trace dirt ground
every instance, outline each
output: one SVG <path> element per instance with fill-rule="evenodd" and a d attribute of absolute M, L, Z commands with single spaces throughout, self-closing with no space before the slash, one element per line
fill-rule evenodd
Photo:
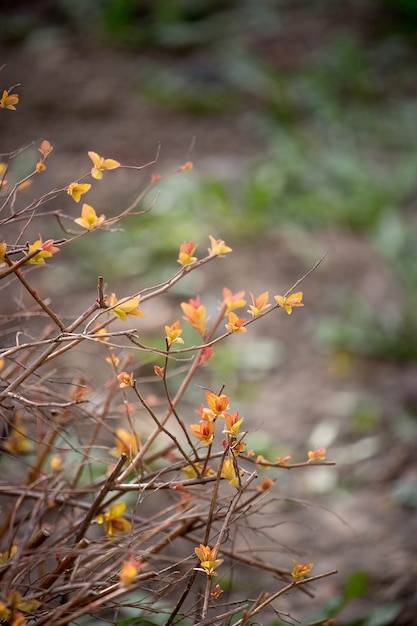
<path fill-rule="evenodd" d="M 348 575 L 359 570 L 369 572 L 370 584 L 367 594 L 349 604 L 340 615 L 340 623 L 347 623 L 391 602 L 402 601 L 403 613 L 389 624 L 417 625 L 417 527 L 415 510 L 394 496 L 401 480 L 415 486 L 417 478 L 416 433 L 396 437 L 404 407 L 417 407 L 417 367 L 351 356 L 340 362 L 318 349 L 313 330 L 340 281 L 346 281 L 379 308 L 396 288 L 389 270 L 367 242 L 349 233 L 329 231 L 319 234 L 302 259 L 297 252 L 297 235 L 272 235 L 263 243 L 254 263 L 252 246 L 237 247 L 222 267 L 224 284 L 252 292 L 285 290 L 326 251 L 327 257 L 303 285 L 307 309 L 295 311 L 293 316 L 267 319 L 256 332 L 277 350 L 267 371 L 262 369 L 262 353 L 254 354 L 253 379 L 246 381 L 244 371 L 235 372 L 235 385 L 252 385 L 254 392 L 242 402 L 245 413 L 259 431 L 265 429 L 296 456 L 311 445 L 327 445 L 329 458 L 337 462 L 336 468 L 295 474 L 278 479 L 279 496 L 295 496 L 308 505 L 277 509 L 280 521 L 285 520 L 279 541 L 296 549 L 315 565 L 316 573 L 335 568 L 341 573 L 317 586 L 315 599 L 284 598 L 279 608 L 301 619 L 342 591 Z M 258 139 L 250 135 L 242 114 L 190 115 L 154 105 L 141 96 L 135 84 L 135 68 L 139 60 L 134 56 L 85 44 L 76 46 L 63 42 L 43 46 L 39 42 L 29 47 L 0 50 L 1 63 L 7 64 L 0 75 L 3 87 L 20 82 L 21 106 L 19 114 L 0 117 L 0 133 L 3 153 L 45 137 L 56 147 L 48 186 L 65 184 L 78 169 L 78 156 L 90 148 L 125 162 L 144 163 L 153 159 L 158 142 L 162 142 L 161 163 L 183 163 L 194 136 L 197 140 L 191 156 L 196 168 L 204 171 L 223 163 L 237 171 L 264 149 Z M 351 415 L 364 406 L 376 406 L 381 419 L 365 434 L 352 434 Z M 217 274 L 207 269 L 207 288 L 217 289 Z M 259 350 L 249 343 L 248 352 Z"/>

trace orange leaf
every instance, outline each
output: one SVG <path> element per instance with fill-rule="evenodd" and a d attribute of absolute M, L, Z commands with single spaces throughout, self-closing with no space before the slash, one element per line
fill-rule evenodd
<path fill-rule="evenodd" d="M 283 296 L 279 295 L 273 296 L 279 306 L 285 309 L 286 313 L 291 315 L 293 307 L 301 307 L 305 305 L 302 302 L 303 294 L 302 292 L 298 292 L 287 296 Z"/>

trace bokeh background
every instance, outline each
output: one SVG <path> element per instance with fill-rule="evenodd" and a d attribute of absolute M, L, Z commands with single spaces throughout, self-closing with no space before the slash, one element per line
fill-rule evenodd
<path fill-rule="evenodd" d="M 312 446 L 326 446 L 336 468 L 278 476 L 277 492 L 283 499 L 269 511 L 278 521 L 279 544 L 316 563 L 317 572 L 336 567 L 341 574 L 318 585 L 315 599 L 284 598 L 278 610 L 306 619 L 338 615 L 339 623 L 359 626 L 408 625 L 416 624 L 417 535 L 416 530 L 417 486 L 417 221 L 417 5 L 414 0 L 172 0 L 68 0 L 29 2 L 3 0 L 0 11 L 0 78 L 2 90 L 19 83 L 19 112 L 4 111 L 0 118 L 1 153 L 7 153 L 45 138 L 55 147 L 46 172 L 35 181 L 34 195 L 67 185 L 89 169 L 88 149 L 134 166 L 152 162 L 159 148 L 158 163 L 140 172 L 114 171 L 110 183 L 95 185 L 86 200 L 107 217 L 122 211 L 153 173 L 163 173 L 192 159 L 194 171 L 166 179 L 157 196 L 148 195 L 141 208 L 153 207 L 151 213 L 131 221 L 124 231 L 82 239 L 38 274 L 41 288 L 52 294 L 55 307 L 76 314 L 94 298 L 98 273 L 105 277 L 109 292 L 128 293 L 172 275 L 179 243 L 192 239 L 205 249 L 208 233 L 226 240 L 235 252 L 223 260 L 220 281 L 218 266 L 193 275 L 142 322 L 150 336 L 163 324 L 180 316 L 178 302 L 200 292 L 214 308 L 224 285 L 235 291 L 283 293 L 325 254 L 325 259 L 303 284 L 305 306 L 290 316 L 272 316 L 219 349 L 213 362 L 213 385 L 223 382 L 252 427 L 250 444 L 268 458 L 289 453 L 302 456 Z M 24 177 L 37 161 L 36 147 L 28 148 L 14 162 L 14 177 Z M 69 198 L 58 198 L 55 207 L 77 216 L 80 208 Z M 28 239 L 37 238 L 39 222 L 29 228 Z M 11 303 L 0 300 L 3 314 Z"/>

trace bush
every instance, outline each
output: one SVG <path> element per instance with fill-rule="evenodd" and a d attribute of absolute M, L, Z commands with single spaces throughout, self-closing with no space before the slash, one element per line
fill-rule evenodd
<path fill-rule="evenodd" d="M 181 242 L 177 261 L 181 267 L 169 278 L 125 296 L 105 295 L 104 277 L 98 277 L 97 295 L 90 295 L 87 307 L 81 310 L 77 295 L 68 293 L 63 312 L 56 304 L 65 291 L 59 282 L 69 274 L 53 274 L 54 260 L 76 241 L 106 231 L 106 242 L 125 220 L 140 220 L 139 201 L 166 176 L 191 170 L 191 162 L 166 175 L 155 174 L 128 207 L 111 217 L 99 214 L 86 202 L 76 217 L 55 207 L 55 200 L 79 203 L 93 184 L 106 184 L 115 169 L 126 168 L 134 172 L 146 166 L 128 166 L 89 151 L 91 170 L 61 189 L 54 189 L 26 203 L 24 197 L 37 177 L 43 176 L 54 149 L 46 139 L 38 146 L 39 157 L 31 172 L 13 182 L 15 160 L 21 151 L 5 155 L 1 166 L 1 226 L 5 239 L 0 245 L 0 272 L 3 312 L 3 348 L 0 353 L 2 437 L 2 476 L 0 488 L 4 514 L 0 531 L 1 620 L 12 625 L 62 626 L 69 623 L 97 624 L 99 620 L 120 624 L 248 624 L 285 593 L 335 573 L 331 571 L 311 576 L 312 563 L 274 564 L 247 547 L 253 521 L 264 515 L 275 479 L 257 474 L 260 468 L 275 470 L 327 464 L 324 448 L 312 450 L 300 462 L 292 463 L 290 456 L 269 460 L 247 448 L 245 424 L 223 384 L 211 390 L 204 382 L 216 346 L 280 309 L 289 314 L 303 304 L 298 282 L 284 295 L 275 294 L 271 305 L 268 291 L 252 298 L 245 318 L 235 312 L 247 305 L 244 292 L 234 293 L 223 287 L 220 307 L 212 320 L 200 295 L 190 297 L 172 317 L 171 308 L 160 326 L 164 297 L 178 282 L 207 264 L 220 262 L 232 249 L 222 240 L 210 235 L 209 253 L 198 258 L 193 241 Z M 267 571 L 280 581 L 273 592 L 262 592 L 255 598 L 239 593 L 242 578 L 237 563 L 257 571 Z M 142 318 L 158 311 L 158 338 L 148 342 L 141 328 Z M 0 105 L 2 115 L 14 114 L 20 98 L 13 88 L 4 90 Z M 199 417 L 189 421 L 185 414 L 192 403 Z M 118 251 L 108 246 L 104 254 L 116 256 Z M 52 271 L 45 280 L 41 268 Z M 181 328 L 181 315 L 188 328 Z"/>

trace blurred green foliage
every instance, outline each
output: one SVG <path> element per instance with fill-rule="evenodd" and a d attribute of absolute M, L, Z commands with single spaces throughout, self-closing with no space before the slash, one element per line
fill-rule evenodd
<path fill-rule="evenodd" d="M 216 33 L 215 27 L 219 24 L 213 24 L 213 16 L 222 13 L 232 6 L 235 2 L 214 0 L 199 0 L 192 2 L 185 0 L 178 0 L 174 2 L 167 0 L 110 0 L 104 5 L 101 17 L 101 27 L 106 35 L 110 37 L 112 41 L 137 49 L 143 46 L 153 46 L 180 49 L 198 45 L 212 40 Z"/>
<path fill-rule="evenodd" d="M 322 620 L 337 618 L 337 623 L 341 626 L 390 626 L 394 624 L 402 609 L 402 603 L 398 601 L 386 603 L 382 606 L 376 607 L 367 614 L 354 620 L 345 621 L 343 618 L 343 609 L 350 603 L 365 596 L 369 590 L 370 582 L 368 574 L 363 571 L 356 571 L 351 574 L 346 581 L 345 586 L 342 593 L 328 602 L 321 608 L 319 613 L 312 618 L 302 622 L 310 624 L 322 623 Z M 276 620 L 269 625 L 272 626 L 283 626 L 288 623 L 280 620 Z"/>
<path fill-rule="evenodd" d="M 344 589 L 341 595 L 332 599 L 320 609 L 320 613 L 313 618 L 317 620 L 326 618 L 330 619 L 338 616 L 348 604 L 366 595 L 370 585 L 369 575 L 363 571 L 358 571 L 351 574 L 346 581 Z M 402 606 L 402 602 L 391 602 L 375 608 L 369 614 L 349 622 L 344 621 L 339 616 L 336 622 L 342 626 L 388 626 L 395 623 L 395 620 L 401 612 Z"/>

